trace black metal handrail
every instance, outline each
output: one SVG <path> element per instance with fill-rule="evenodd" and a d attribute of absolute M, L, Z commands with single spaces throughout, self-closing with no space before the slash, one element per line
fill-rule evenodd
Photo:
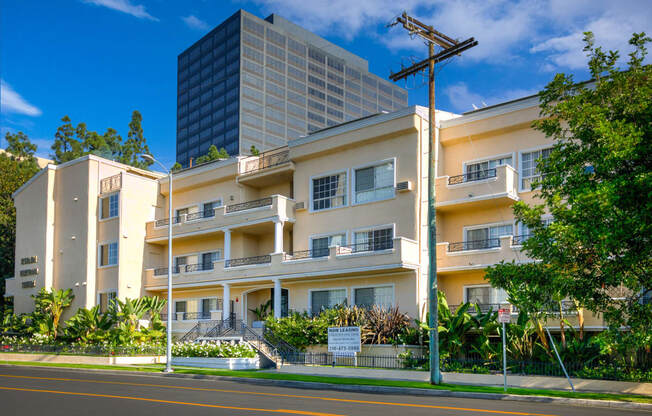
<path fill-rule="evenodd" d="M 236 204 L 228 205 L 226 208 L 226 212 L 229 213 L 241 211 L 256 208 L 272 205 L 273 201 L 272 197 L 267 197 L 260 199 Z"/>
<path fill-rule="evenodd" d="M 500 247 L 500 238 L 488 238 L 490 239 L 459 242 L 449 243 L 448 250 L 450 252 L 454 252 L 485 249 Z"/>
<path fill-rule="evenodd" d="M 512 243 L 512 245 L 516 246 L 517 245 L 521 245 L 528 239 L 533 235 L 529 234 L 523 234 L 525 235 L 521 235 L 513 236 Z"/>
<path fill-rule="evenodd" d="M 204 210 L 187 214 L 185 220 L 189 221 L 206 218 L 211 218 L 215 217 L 215 210 L 219 208 L 220 207 L 216 207 L 216 208 Z"/>
<path fill-rule="evenodd" d="M 463 183 L 470 182 L 492 178 L 496 177 L 497 173 L 495 168 L 491 168 L 493 169 L 489 169 L 478 171 L 470 172 L 460 175 L 453 176 L 449 177 L 448 182 L 449 185 L 459 184 Z"/>
<path fill-rule="evenodd" d="M 388 240 L 372 241 L 361 243 L 354 244 L 343 246 L 338 246 L 338 254 L 349 254 L 353 253 L 366 252 L 386 250 L 393 249 L 393 238 Z"/>
<path fill-rule="evenodd" d="M 268 152 L 260 154 L 257 159 L 245 161 L 244 173 L 250 173 L 277 166 L 286 163 L 290 161 L 289 150 L 286 150 L 278 152 Z"/>
<path fill-rule="evenodd" d="M 205 262 L 207 263 L 187 264 L 184 268 L 186 273 L 200 271 L 206 271 L 213 270 L 214 266 L 213 262 Z"/>
<path fill-rule="evenodd" d="M 172 315 L 172 321 L 185 320 L 210 320 L 211 316 L 209 311 L 205 312 L 174 312 Z M 167 313 L 161 313 L 160 316 L 163 321 L 167 320 Z"/>
<path fill-rule="evenodd" d="M 165 219 L 160 219 L 155 221 L 155 226 L 157 227 L 161 227 L 169 225 L 169 218 L 163 218 Z M 182 222 L 181 216 L 175 216 L 177 217 L 173 217 L 173 224 L 177 224 Z"/>
<path fill-rule="evenodd" d="M 229 259 L 225 260 L 225 268 L 232 267 L 248 265 L 252 265 L 261 264 L 271 263 L 271 255 L 263 255 L 261 256 L 256 256 L 240 258 L 233 259 Z"/>
<path fill-rule="evenodd" d="M 168 275 L 168 267 L 160 267 L 162 268 L 158 268 L 154 269 L 154 276 Z M 178 274 L 180 271 L 180 266 L 174 266 L 172 270 L 173 270 L 173 274 Z"/>
<path fill-rule="evenodd" d="M 329 254 L 329 248 L 321 248 L 319 249 L 296 251 L 289 253 L 285 253 L 284 260 L 294 260 L 312 258 L 318 258 L 327 257 Z"/>

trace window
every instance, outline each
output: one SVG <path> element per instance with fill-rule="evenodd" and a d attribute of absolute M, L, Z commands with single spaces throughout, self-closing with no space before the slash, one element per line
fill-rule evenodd
<path fill-rule="evenodd" d="M 472 181 L 485 179 L 496 176 L 494 172 L 489 172 L 489 170 L 494 169 L 498 166 L 502 165 L 506 165 L 513 166 L 512 161 L 512 156 L 496 158 L 484 161 L 471 163 L 466 165 L 467 181 Z"/>
<path fill-rule="evenodd" d="M 347 204 L 346 195 L 347 183 L 346 172 L 342 172 L 337 174 L 336 174 L 314 179 L 312 181 L 312 204 L 313 210 L 319 210 L 344 206 Z"/>
<path fill-rule="evenodd" d="M 101 198 L 101 209 L 100 218 L 103 219 L 113 218 L 118 216 L 119 208 L 119 193 L 115 193 L 109 196 Z"/>
<path fill-rule="evenodd" d="M 214 210 L 219 207 L 223 205 L 222 204 L 221 200 L 217 200 L 215 201 L 207 202 L 203 204 L 203 217 L 213 217 L 215 213 Z"/>
<path fill-rule="evenodd" d="M 99 255 L 100 257 L 100 266 L 110 266 L 118 264 L 118 242 L 109 243 L 100 245 Z"/>
<path fill-rule="evenodd" d="M 180 222 L 182 221 L 182 217 L 185 217 L 189 212 L 189 208 L 181 208 L 183 209 L 178 209 L 177 208 L 175 217 L 176 221 L 174 222 Z"/>
<path fill-rule="evenodd" d="M 488 286 L 473 286 L 469 287 L 464 287 L 464 292 L 465 302 L 474 303 L 480 305 L 488 305 L 505 303 L 507 300 L 507 295 L 505 291 Z"/>
<path fill-rule="evenodd" d="M 519 223 L 519 236 L 518 241 L 513 242 L 516 245 L 520 243 L 521 244 L 529 238 L 532 234 L 532 233 L 528 226 L 522 223 Z M 544 227 L 549 226 L 553 221 L 553 217 L 548 217 L 541 220 Z"/>
<path fill-rule="evenodd" d="M 334 245 L 341 246 L 346 244 L 346 234 L 335 234 L 335 235 L 312 238 L 311 241 L 312 257 L 323 257 L 329 255 L 329 247 Z"/>
<path fill-rule="evenodd" d="M 188 256 L 178 256 L 174 258 L 174 268 L 173 272 L 175 273 L 179 273 L 180 271 L 184 271 L 185 273 L 185 267 L 188 263 Z"/>
<path fill-rule="evenodd" d="M 216 252 L 212 252 L 202 253 L 201 258 L 202 271 L 203 270 L 212 270 L 213 268 L 213 262 L 217 261 L 220 257 L 220 252 L 218 251 L 214 251 Z"/>
<path fill-rule="evenodd" d="M 552 150 L 551 148 L 547 148 L 530 152 L 521 153 L 521 189 L 530 189 L 532 182 L 540 180 L 541 176 L 538 166 L 538 160 L 540 159 L 545 162 L 545 161 L 549 156 Z"/>
<path fill-rule="evenodd" d="M 376 305 L 386 308 L 391 308 L 393 301 L 393 287 L 389 286 L 380 287 L 360 288 L 354 289 L 354 295 L 355 305 L 364 308 L 370 308 Z"/>
<path fill-rule="evenodd" d="M 499 237 L 505 235 L 513 235 L 513 224 L 505 224 L 503 225 L 497 225 L 470 229 L 466 230 L 465 250 L 470 250 L 492 248 L 500 246 L 500 242 Z"/>
<path fill-rule="evenodd" d="M 319 290 L 311 292 L 311 313 L 316 314 L 323 310 L 333 308 L 339 305 L 345 305 L 347 301 L 346 294 L 346 289 L 332 289 L 328 290 Z"/>
<path fill-rule="evenodd" d="M 203 298 L 205 299 L 201 299 L 201 319 L 210 319 L 210 312 L 213 311 L 218 310 L 218 299 L 216 298 Z"/>
<path fill-rule="evenodd" d="M 105 293 L 99 293 L 99 300 L 100 312 L 102 313 L 106 313 L 109 309 L 111 305 L 115 303 L 115 298 L 116 300 L 117 296 L 116 292 L 107 292 Z"/>
<path fill-rule="evenodd" d="M 355 185 L 355 190 L 354 197 L 355 203 L 361 203 L 390 198 L 394 196 L 394 162 L 390 161 L 374 166 L 356 169 L 354 177 Z"/>
<path fill-rule="evenodd" d="M 175 304 L 175 312 L 178 313 L 183 313 L 187 312 L 187 301 L 176 301 Z"/>
<path fill-rule="evenodd" d="M 355 232 L 354 237 L 354 252 L 367 251 L 371 251 L 391 249 L 393 246 L 393 227 L 389 227 L 372 230 Z"/>

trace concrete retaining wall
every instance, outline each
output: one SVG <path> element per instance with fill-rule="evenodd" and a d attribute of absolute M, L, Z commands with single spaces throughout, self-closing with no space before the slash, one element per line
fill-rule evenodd
<path fill-rule="evenodd" d="M 166 362 L 166 356 L 92 356 L 70 355 L 42 354 L 26 353 L 0 353 L 0 361 L 23 361 L 74 364 L 105 365 L 122 364 L 120 365 L 135 364 L 157 364 Z"/>

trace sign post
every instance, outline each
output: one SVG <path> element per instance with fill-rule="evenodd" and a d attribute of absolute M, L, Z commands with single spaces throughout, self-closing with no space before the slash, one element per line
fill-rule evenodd
<path fill-rule="evenodd" d="M 509 323 L 511 320 L 511 310 L 506 308 L 504 309 L 499 309 L 498 319 L 501 324 L 502 322 L 502 336 L 503 364 L 504 386 L 504 390 L 506 393 L 507 389 L 506 364 L 506 323 Z"/>
<path fill-rule="evenodd" d="M 335 365 L 336 357 L 339 356 L 354 356 L 354 366 L 357 366 L 357 358 L 356 354 L 361 351 L 361 338 L 360 327 L 328 327 L 328 352 L 333 353 L 333 366 Z"/>

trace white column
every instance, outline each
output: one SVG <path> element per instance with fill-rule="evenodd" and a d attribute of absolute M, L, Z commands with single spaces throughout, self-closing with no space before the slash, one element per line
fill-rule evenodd
<path fill-rule="evenodd" d="M 280 279 L 276 279 L 275 281 L 274 279 L 274 292 L 273 307 L 274 317 L 277 318 L 277 319 L 281 317 L 281 301 L 282 289 Z"/>
<path fill-rule="evenodd" d="M 275 222 L 275 230 L 274 249 L 274 253 L 279 253 L 283 252 L 283 222 L 279 220 Z"/>
<path fill-rule="evenodd" d="M 224 231 L 224 259 L 228 261 L 231 257 L 231 231 L 232 230 L 228 229 Z"/>
<path fill-rule="evenodd" d="M 223 314 L 222 319 L 228 319 L 230 316 L 230 284 L 224 282 L 223 287 Z"/>

